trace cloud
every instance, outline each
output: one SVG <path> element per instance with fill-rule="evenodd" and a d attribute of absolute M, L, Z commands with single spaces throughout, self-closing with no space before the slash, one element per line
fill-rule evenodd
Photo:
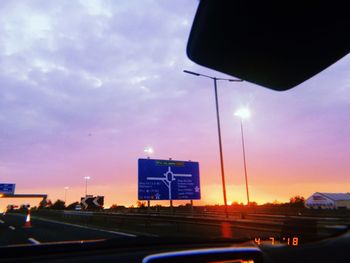
<path fill-rule="evenodd" d="M 70 166 L 79 166 L 87 159 L 84 155 L 104 153 L 103 149 L 113 142 L 123 141 L 119 147 L 124 147 L 134 141 L 139 145 L 150 138 L 146 133 L 154 139 L 160 137 L 163 131 L 157 128 L 168 115 L 175 111 L 178 106 L 173 100 L 185 96 L 186 92 L 162 76 L 172 75 L 175 67 L 187 60 L 184 50 L 186 43 L 182 40 L 188 35 L 189 25 L 184 22 L 191 18 L 192 14 L 187 8 L 194 10 L 197 3 L 180 3 L 187 16 L 179 15 L 172 7 L 161 5 L 153 1 L 144 1 L 149 10 L 146 14 L 138 1 L 63 1 L 59 3 L 43 1 L 32 1 L 28 2 L 13 1 L 2 3 L 0 19 L 0 83 L 1 87 L 0 100 L 0 156 L 4 163 L 2 171 L 11 174 L 18 180 L 27 174 L 34 180 L 47 184 L 51 180 L 42 177 L 62 173 L 71 174 Z M 101 162 L 104 157 L 90 157 Z"/>
<path fill-rule="evenodd" d="M 217 136 L 213 87 L 210 80 L 182 74 L 182 70 L 187 69 L 219 76 L 223 75 L 195 65 L 186 58 L 186 43 L 198 1 L 178 1 L 170 3 L 163 1 L 55 1 L 34 0 L 30 1 L 2 1 L 0 11 L 0 144 L 1 173 L 12 174 L 15 180 L 24 180 L 29 188 L 33 180 L 49 186 L 51 177 L 63 176 L 61 182 L 76 177 L 77 185 L 81 178 L 80 174 L 92 172 L 99 175 L 102 181 L 115 179 L 135 184 L 136 165 L 135 160 L 143 154 L 143 148 L 147 145 L 154 145 L 156 158 L 174 157 L 201 160 L 205 169 L 203 173 L 209 183 L 217 183 L 219 179 L 210 172 L 217 163 Z M 345 157 L 350 154 L 347 136 L 350 132 L 348 82 L 349 58 L 345 57 L 338 66 L 286 93 L 276 93 L 248 83 L 219 83 L 220 112 L 225 154 L 228 159 L 228 174 L 239 173 L 240 137 L 237 120 L 231 114 L 241 105 L 249 105 L 253 111 L 252 120 L 246 124 L 248 158 L 261 167 L 261 173 L 273 178 L 269 165 L 274 156 L 305 164 L 297 166 L 296 173 L 304 174 L 308 161 L 315 163 L 320 155 L 324 159 L 328 152 L 343 152 Z M 333 167 L 343 161 L 339 156 L 330 160 Z M 327 146 L 323 147 L 321 142 L 326 142 Z"/>

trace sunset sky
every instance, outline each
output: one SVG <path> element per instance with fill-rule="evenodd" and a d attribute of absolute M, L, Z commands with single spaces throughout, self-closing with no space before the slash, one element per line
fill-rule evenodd
<path fill-rule="evenodd" d="M 137 202 L 137 159 L 146 157 L 143 149 L 149 145 L 155 149 L 151 158 L 199 161 L 200 167 L 202 199 L 196 204 L 223 204 L 222 194 L 213 84 L 211 80 L 182 73 L 184 69 L 220 77 L 228 76 L 202 67 L 190 61 L 186 55 L 186 46 L 198 0 L 156 1 L 56 1 L 35 0 L 31 1 L 0 1 L 0 183 L 16 183 L 16 193 L 47 193 L 51 200 L 64 199 L 64 187 L 68 185 L 67 204 L 76 201 L 84 194 L 84 176 L 90 176 L 87 193 L 105 196 L 106 205 L 116 204 L 131 205 Z M 219 82 L 219 97 L 228 201 L 246 202 L 239 119 L 233 113 L 243 105 L 252 111 L 251 118 L 244 122 L 247 161 L 251 200 L 260 203 L 289 200 L 294 195 L 308 196 L 315 192 L 350 192 L 350 55 L 319 74 L 290 91 L 277 92 L 246 82 Z M 2 198 L 0 205 L 14 201 Z"/>

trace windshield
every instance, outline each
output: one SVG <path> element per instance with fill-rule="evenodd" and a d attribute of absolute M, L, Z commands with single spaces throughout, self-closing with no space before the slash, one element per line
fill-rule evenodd
<path fill-rule="evenodd" d="M 286 92 L 277 92 L 243 81 L 227 81 L 235 78 L 197 65 L 186 57 L 186 45 L 199 1 L 37 1 L 2 1 L 0 5 L 0 206 L 0 246 L 83 240 L 101 240 L 123 236 L 137 239 L 142 236 L 162 237 L 233 238 L 250 240 L 258 245 L 263 240 L 291 245 L 322 238 L 341 231 L 349 224 L 350 208 L 349 180 L 350 132 L 350 101 L 349 82 L 350 56 L 346 57 L 311 79 Z"/>

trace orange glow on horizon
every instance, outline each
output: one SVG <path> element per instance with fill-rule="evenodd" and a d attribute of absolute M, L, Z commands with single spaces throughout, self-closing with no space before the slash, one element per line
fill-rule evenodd
<path fill-rule="evenodd" d="M 268 184 L 265 181 L 265 185 L 250 185 L 250 192 L 251 202 L 255 202 L 259 205 L 267 203 L 279 203 L 288 202 L 292 196 L 300 195 L 306 198 L 315 192 L 347 192 L 346 184 L 313 183 L 301 184 L 291 184 L 287 186 L 282 183 Z M 95 185 L 92 181 L 88 188 L 88 194 L 105 196 L 105 207 L 109 207 L 113 205 L 122 205 L 128 207 L 137 205 L 137 184 L 101 185 Z M 64 200 L 66 190 L 66 195 L 67 205 L 80 200 L 84 196 L 85 190 L 84 185 L 75 186 L 71 185 L 68 190 L 62 187 L 48 188 L 44 191 L 39 188 L 21 189 L 21 187 L 16 188 L 16 193 L 43 193 L 48 194 L 48 199 L 54 202 L 58 199 Z M 194 200 L 194 205 L 223 205 L 223 197 L 221 184 L 205 183 L 202 179 L 201 186 L 201 200 Z M 228 206 L 235 202 L 246 204 L 246 200 L 245 184 L 238 185 L 228 184 L 227 188 Z M 20 205 L 24 203 L 29 203 L 33 206 L 37 206 L 41 200 L 35 199 L 27 201 L 22 199 L 17 200 L 6 198 L 0 198 L 0 206 L 5 207 L 9 204 L 15 204 Z M 151 201 L 152 206 L 157 205 L 168 206 L 170 201 Z M 190 202 L 189 200 L 178 201 L 174 200 L 174 205 L 184 205 Z"/>

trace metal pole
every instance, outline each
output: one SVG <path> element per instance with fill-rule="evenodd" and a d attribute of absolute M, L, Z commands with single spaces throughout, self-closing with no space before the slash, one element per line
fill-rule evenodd
<path fill-rule="evenodd" d="M 247 201 L 247 205 L 249 205 L 250 204 L 249 195 L 248 183 L 247 172 L 246 160 L 245 153 L 244 135 L 243 128 L 243 122 L 241 118 L 241 131 L 242 143 L 243 155 L 244 167 L 245 177 L 246 187 Z"/>
<path fill-rule="evenodd" d="M 217 79 L 213 77 L 214 83 L 215 96 L 216 108 L 217 121 L 218 131 L 219 146 L 220 156 L 221 172 L 222 182 L 223 192 L 224 204 L 225 214 L 227 218 L 228 216 L 227 202 L 226 191 L 225 181 L 224 168 L 224 164 L 222 147 L 221 132 L 220 124 L 219 107 L 218 103 L 217 84 Z"/>
<path fill-rule="evenodd" d="M 85 197 L 87 197 L 87 183 L 88 179 L 86 177 L 85 180 L 86 181 L 85 184 Z"/>
<path fill-rule="evenodd" d="M 200 76 L 212 79 L 214 80 L 215 98 L 216 104 L 217 124 L 218 128 L 219 146 L 220 154 L 221 172 L 223 189 L 223 193 L 226 217 L 228 218 L 228 212 L 227 203 L 226 190 L 225 181 L 224 168 L 223 153 L 222 149 L 221 136 L 220 126 L 219 111 L 218 101 L 217 88 L 217 80 L 220 80 L 234 82 L 238 81 L 240 82 L 244 80 L 238 79 L 229 79 L 212 77 L 207 75 L 201 74 L 194 72 L 186 70 L 182 72 L 197 76 Z"/>
<path fill-rule="evenodd" d="M 171 192 L 172 188 L 171 187 L 171 180 L 169 183 L 169 194 L 170 204 L 171 214 L 175 213 L 174 212 L 173 207 L 173 202 Z M 169 161 L 173 160 L 171 159 L 173 158 L 169 158 Z M 171 179 L 172 181 L 172 178 Z"/>
<path fill-rule="evenodd" d="M 66 200 L 67 190 L 65 187 L 65 200 L 64 201 L 66 205 Z"/>

